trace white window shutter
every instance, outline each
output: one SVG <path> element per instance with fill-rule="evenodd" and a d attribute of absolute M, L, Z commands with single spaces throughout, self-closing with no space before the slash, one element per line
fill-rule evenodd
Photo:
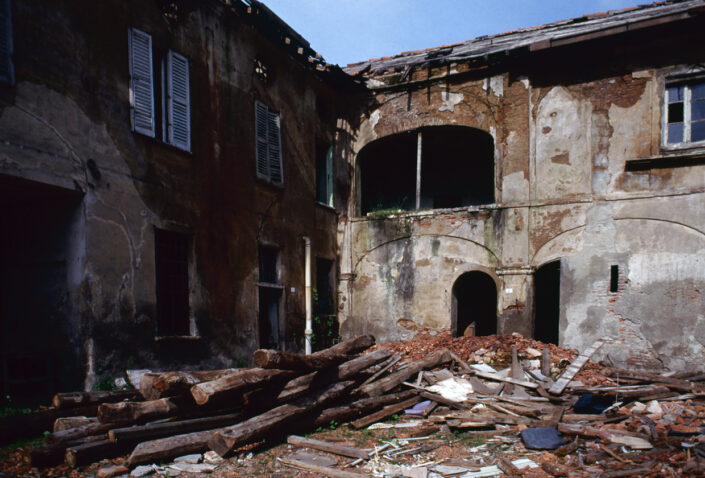
<path fill-rule="evenodd" d="M 269 164 L 270 180 L 272 183 L 279 184 L 283 184 L 283 178 L 280 131 L 280 118 L 278 114 L 270 112 L 268 112 L 267 121 L 268 160 Z"/>
<path fill-rule="evenodd" d="M 130 102 L 131 110 L 131 121 L 133 130 L 151 137 L 155 137 L 153 78 L 152 39 L 150 35 L 134 28 L 129 28 L 129 35 Z"/>
<path fill-rule="evenodd" d="M 12 25 L 10 4 L 10 0 L 0 0 L 0 82 L 14 84 L 14 67 L 12 62 L 13 44 Z"/>
<path fill-rule="evenodd" d="M 333 207 L 333 148 L 332 146 L 327 149 L 326 155 L 326 195 L 327 193 L 326 202 L 327 205 Z"/>
<path fill-rule="evenodd" d="M 167 61 L 168 88 L 167 111 L 168 123 L 167 142 L 186 151 L 190 151 L 190 102 L 189 79 L 189 63 L 188 58 L 169 50 Z"/>
<path fill-rule="evenodd" d="M 256 160 L 257 176 L 265 179 L 269 179 L 268 151 L 267 132 L 267 122 L 268 108 L 262 103 L 256 100 L 255 105 L 255 122 L 256 144 Z"/>

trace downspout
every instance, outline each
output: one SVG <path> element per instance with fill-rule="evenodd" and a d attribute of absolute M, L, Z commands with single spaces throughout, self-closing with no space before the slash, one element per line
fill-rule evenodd
<path fill-rule="evenodd" d="M 312 315 L 311 292 L 311 242 L 308 236 L 304 236 L 303 238 L 305 246 L 305 311 L 306 317 L 305 340 L 305 354 L 311 354 L 312 350 L 312 346 L 311 341 L 313 332 L 312 327 Z"/>

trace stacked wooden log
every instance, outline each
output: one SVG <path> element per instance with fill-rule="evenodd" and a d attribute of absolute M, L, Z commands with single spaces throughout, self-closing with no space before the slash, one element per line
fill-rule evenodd
<path fill-rule="evenodd" d="M 45 446 L 32 450 L 31 459 L 35 466 L 54 466 L 62 461 L 73 467 L 130 453 L 128 463 L 132 466 L 166 460 L 185 454 L 214 450 L 223 457 L 241 446 L 264 440 L 283 440 L 290 432 L 311 430 L 334 421 L 340 423 L 355 420 L 375 412 L 388 416 L 391 408 L 407 407 L 421 400 L 418 391 L 395 392 L 403 382 L 424 369 L 430 369 L 452 359 L 448 350 L 440 350 L 419 361 L 405 364 L 390 373 L 390 368 L 400 360 L 390 349 L 382 348 L 361 354 L 374 344 L 374 337 L 367 335 L 354 338 L 322 351 L 309 355 L 273 350 L 259 350 L 254 353 L 254 368 L 199 371 L 179 371 L 144 374 L 138 391 L 58 394 L 53 401 L 59 410 L 72 407 L 83 412 L 88 404 L 95 410 L 87 416 L 56 419 L 54 432 L 47 436 Z"/>

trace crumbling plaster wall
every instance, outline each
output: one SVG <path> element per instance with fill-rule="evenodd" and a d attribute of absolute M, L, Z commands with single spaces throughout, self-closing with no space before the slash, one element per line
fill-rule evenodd
<path fill-rule="evenodd" d="M 124 372 L 127 367 L 167 368 L 232 366 L 247 362 L 258 345 L 257 320 L 258 242 L 280 247 L 283 292 L 281 311 L 285 348 L 302 348 L 304 323 L 304 235 L 311 237 L 314 257 L 336 259 L 336 209 L 315 204 L 315 139 L 333 142 L 336 132 L 336 112 L 345 110 L 341 93 L 232 13 L 224 2 L 183 3 L 177 19 L 166 20 L 158 2 L 60 2 L 49 6 L 44 0 L 27 0 L 13 9 L 16 83 L 0 89 L 0 174 L 79 191 L 83 196 L 77 235 L 72 243 L 79 266 L 71 268 L 70 286 L 75 304 L 71 334 L 86 375 L 86 387 Z M 172 49 L 190 59 L 192 152 L 185 152 L 129 130 L 127 32 L 130 25 L 152 34 L 155 50 Z M 156 340 L 156 302 L 154 249 L 154 227 L 190 234 L 189 290 L 193 337 Z M 254 144 L 254 102 L 257 98 L 281 115 L 284 188 L 256 180 Z M 253 74 L 255 57 L 268 66 L 269 78 L 265 83 Z M 335 165 L 340 182 L 346 165 Z M 337 195 L 349 187 L 339 183 Z"/>
<path fill-rule="evenodd" d="M 600 353 L 618 363 L 639 366 L 661 365 L 681 369 L 703 361 L 702 325 L 705 302 L 702 265 L 705 223 L 702 206 L 705 183 L 704 166 L 626 171 L 627 161 L 659 154 L 664 73 L 670 68 L 642 70 L 580 82 L 533 85 L 529 78 L 507 74 L 481 80 L 432 86 L 425 90 L 377 94 L 377 104 L 359 129 L 355 151 L 376 138 L 430 124 L 461 124 L 489 131 L 495 139 L 496 204 L 462 210 L 413 212 L 393 218 L 358 218 L 348 223 L 345 252 L 351 256 L 351 278 L 347 314 L 341 317 L 345 334 L 363 330 L 378 331 L 386 341 L 407 337 L 409 321 L 434 329 L 450 326 L 451 307 L 449 291 L 460 272 L 473 269 L 488 272 L 499 283 L 498 331 L 533 333 L 533 271 L 542 264 L 561 259 L 560 344 L 583 349 L 600 336 L 614 338 Z M 464 94 L 451 110 L 444 108 L 444 91 Z M 611 264 L 619 267 L 619 291 L 609 293 Z"/>

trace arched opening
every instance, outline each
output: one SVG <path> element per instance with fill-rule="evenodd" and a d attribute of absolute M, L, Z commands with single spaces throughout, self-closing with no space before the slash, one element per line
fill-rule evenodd
<path fill-rule="evenodd" d="M 534 338 L 545 343 L 549 343 L 558 344 L 559 338 L 560 285 L 560 259 L 543 265 L 538 268 L 534 274 L 535 305 L 534 326 Z"/>
<path fill-rule="evenodd" d="M 452 316 L 451 323 L 453 336 L 473 335 L 483 336 L 497 333 L 497 290 L 495 282 L 488 274 L 478 271 L 471 271 L 460 276 L 455 282 L 452 289 Z"/>
<path fill-rule="evenodd" d="M 488 132 L 464 126 L 433 126 L 388 136 L 369 143 L 360 152 L 358 156 L 360 187 L 360 209 L 362 214 L 387 209 L 403 210 L 449 208 L 494 203 L 494 140 Z"/>

